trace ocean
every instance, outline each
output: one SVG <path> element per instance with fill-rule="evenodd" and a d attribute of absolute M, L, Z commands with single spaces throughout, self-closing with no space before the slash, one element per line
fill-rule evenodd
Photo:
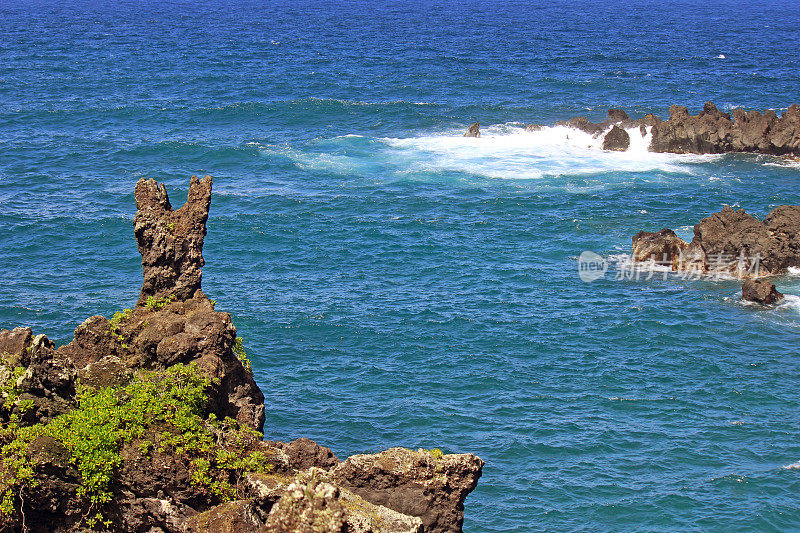
<path fill-rule="evenodd" d="M 652 112 L 666 119 L 671 103 L 687 105 L 694 114 L 710 99 L 726 112 L 734 107 L 783 110 L 800 99 L 800 3 L 789 1 L 498 2 L 494 1 L 241 1 L 144 2 L 5 0 L 0 1 L 0 328 L 27 325 L 63 345 L 84 318 L 133 306 L 141 284 L 141 266 L 133 234 L 133 185 L 142 177 L 165 181 L 174 207 L 183 203 L 192 173 L 215 177 L 205 250 L 204 291 L 234 318 L 267 401 L 266 438 L 288 440 L 307 435 L 343 457 L 399 445 L 475 453 L 486 461 L 482 479 L 466 501 L 466 532 L 589 531 L 800 531 L 800 275 L 775 280 L 786 301 L 771 309 L 742 304 L 737 281 L 659 276 L 636 280 L 619 276 L 613 260 L 630 252 L 632 234 L 668 227 L 690 240 L 694 223 L 729 204 L 761 217 L 780 204 L 800 204 L 800 163 L 758 155 L 691 156 L 649 153 L 644 139 L 622 153 L 603 152 L 589 136 L 552 125 L 579 114 L 600 122 L 609 107 L 623 107 L 633 118 Z M 613 264 L 605 276 L 588 284 L 579 278 L 578 256 L 592 250 Z M 461 137 L 469 123 L 481 122 L 482 138 Z M 525 132 L 525 123 L 543 124 L 539 132 Z"/>

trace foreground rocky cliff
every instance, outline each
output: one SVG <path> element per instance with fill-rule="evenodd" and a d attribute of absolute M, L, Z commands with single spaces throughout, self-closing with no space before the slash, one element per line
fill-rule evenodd
<path fill-rule="evenodd" d="M 288 443 L 264 441 L 261 432 L 265 418 L 264 397 L 255 380 L 230 315 L 219 311 L 201 289 L 202 249 L 211 197 L 212 179 L 191 178 L 187 203 L 174 211 L 163 185 L 144 179 L 136 184 L 135 234 L 142 260 L 144 281 L 137 304 L 110 317 L 91 316 L 76 328 L 74 340 L 58 349 L 43 334 L 35 335 L 28 327 L 0 331 L 0 447 L 0 531 L 83 531 L 89 529 L 131 532 L 420 532 L 461 531 L 465 498 L 476 487 L 484 461 L 471 454 L 443 454 L 438 450 L 410 450 L 395 448 L 373 455 L 356 455 L 342 462 L 328 449 L 304 438 Z"/>

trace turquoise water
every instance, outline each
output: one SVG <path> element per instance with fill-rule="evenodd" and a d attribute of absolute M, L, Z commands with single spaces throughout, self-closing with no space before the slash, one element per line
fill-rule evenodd
<path fill-rule="evenodd" d="M 465 531 L 736 531 L 800 530 L 800 375 L 796 354 L 800 332 L 800 276 L 777 280 L 788 300 L 772 310 L 742 305 L 735 281 L 663 279 L 616 281 L 613 269 L 600 281 L 581 283 L 575 262 L 584 249 L 612 257 L 629 252 L 633 233 L 670 227 L 689 239 L 692 224 L 728 203 L 763 217 L 774 205 L 800 203 L 800 165 L 759 156 L 696 157 L 649 154 L 639 145 L 622 154 L 604 154 L 579 134 L 550 127 L 535 135 L 522 131 L 524 122 L 552 123 L 581 113 L 599 121 L 610 106 L 665 116 L 670 103 L 684 103 L 696 112 L 709 98 L 721 107 L 782 108 L 800 100 L 800 9 L 795 2 L 645 2 L 623 8 L 612 2 L 539 3 L 459 2 L 193 2 L 170 7 L 154 3 L 57 3 L 5 1 L 0 12 L 0 328 L 26 324 L 64 344 L 82 319 L 133 305 L 142 275 L 132 229 L 134 183 L 142 176 L 166 182 L 174 204 L 182 203 L 191 174 L 213 174 L 214 193 L 205 250 L 204 289 L 235 318 L 267 402 L 266 437 L 285 440 L 308 435 L 343 456 L 398 445 L 477 453 L 488 462 L 479 486 L 466 503 Z M 464 139 L 460 134 L 475 119 L 484 126 L 482 139 Z"/>

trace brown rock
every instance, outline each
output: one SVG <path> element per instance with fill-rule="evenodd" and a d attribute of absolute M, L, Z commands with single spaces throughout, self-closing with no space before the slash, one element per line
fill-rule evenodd
<path fill-rule="evenodd" d="M 617 125 L 614 125 L 609 132 L 605 135 L 603 143 L 603 150 L 622 151 L 626 151 L 630 145 L 630 137 L 627 131 Z"/>
<path fill-rule="evenodd" d="M 672 264 L 673 270 L 690 268 L 697 271 L 728 275 L 741 278 L 756 277 L 761 275 L 785 273 L 789 267 L 800 267 L 800 206 L 779 206 L 768 215 L 763 222 L 748 214 L 743 209 L 735 210 L 726 205 L 721 211 L 701 220 L 694 228 L 694 238 L 688 246 L 670 230 L 664 229 L 657 233 L 640 232 L 633 238 L 634 260 L 644 262 L 655 255 L 657 261 L 666 260 Z"/>
<path fill-rule="evenodd" d="M 773 283 L 765 280 L 760 280 L 746 279 L 742 287 L 742 299 L 748 301 L 754 302 L 766 305 L 774 304 L 783 299 L 784 295 L 777 291 Z"/>
<path fill-rule="evenodd" d="M 606 122 L 610 124 L 614 124 L 630 120 L 629 117 L 625 111 L 621 109 L 612 109 L 614 108 L 608 110 L 607 114 L 607 118 Z"/>
<path fill-rule="evenodd" d="M 701 112 L 693 117 L 684 106 L 671 106 L 670 111 L 671 116 L 668 121 L 653 125 L 652 131 L 653 135 L 650 150 L 658 152 L 693 153 L 753 152 L 777 155 L 800 155 L 800 117 L 796 116 L 795 103 L 779 118 L 773 110 L 767 110 L 763 115 L 757 111 L 746 112 L 740 109 L 733 110 L 730 114 L 722 112 L 711 102 L 707 102 Z"/>
<path fill-rule="evenodd" d="M 254 532 L 262 528 L 264 524 L 251 500 L 240 500 L 221 504 L 206 511 L 189 518 L 184 524 L 184 532 L 189 533 L 235 533 Z"/>
<path fill-rule="evenodd" d="M 634 261 L 644 262 L 650 260 L 652 260 L 659 264 L 671 265 L 675 270 L 681 258 L 683 250 L 687 247 L 687 243 L 676 235 L 672 230 L 666 228 L 654 233 L 641 231 L 634 236 L 632 240 L 633 254 Z"/>
<path fill-rule="evenodd" d="M 401 448 L 393 448 L 378 454 L 352 456 L 331 471 L 331 475 L 340 485 L 372 503 L 384 506 L 406 515 L 421 517 L 425 533 L 461 531 L 463 522 L 463 504 L 468 494 L 476 487 L 484 462 L 473 454 L 443 455 L 422 450 L 416 452 Z"/>
<path fill-rule="evenodd" d="M 580 116 L 564 121 L 557 122 L 556 125 L 569 127 L 570 128 L 577 129 L 589 134 L 594 135 L 600 133 L 605 129 L 605 125 L 602 123 L 593 123 L 584 116 Z"/>
<path fill-rule="evenodd" d="M 202 179 L 192 176 L 186 204 L 176 211 L 173 210 L 164 186 L 151 179 L 140 179 L 135 188 L 137 214 L 134 220 L 135 234 L 142 259 L 144 281 L 137 305 L 144 306 L 148 298 L 186 300 L 192 298 L 201 287 L 202 267 L 204 263 L 202 252 L 211 197 L 212 180 L 209 175 Z"/>
<path fill-rule="evenodd" d="M 464 137 L 473 137 L 475 138 L 480 137 L 480 126 L 478 121 L 470 126 L 469 127 L 467 131 L 464 135 Z"/>
<path fill-rule="evenodd" d="M 328 469 L 341 463 L 341 462 L 328 447 L 321 446 L 312 440 L 302 437 L 288 443 L 269 441 L 269 444 L 283 451 L 288 456 L 291 466 L 297 470 L 303 470 L 312 467 L 317 467 L 323 469 Z"/>
<path fill-rule="evenodd" d="M 4 330 L 0 331 L 0 338 L 5 339 L 7 348 L 18 350 L 14 353 L 5 355 L 0 362 L 0 381 L 4 382 L 13 378 L 15 369 L 20 367 L 24 368 L 24 373 L 18 377 L 14 386 L 18 395 L 13 403 L 0 398 L 0 421 L 6 421 L 12 413 L 20 416 L 20 424 L 29 425 L 41 422 L 45 423 L 73 408 L 74 404 L 76 372 L 70 360 L 59 355 L 54 351 L 52 342 L 44 335 L 33 336 L 30 328 L 17 328 L 12 331 Z"/>

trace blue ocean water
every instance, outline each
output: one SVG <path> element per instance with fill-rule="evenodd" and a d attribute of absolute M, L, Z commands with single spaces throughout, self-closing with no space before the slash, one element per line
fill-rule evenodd
<path fill-rule="evenodd" d="M 744 306 L 735 281 L 665 279 L 580 281 L 576 259 L 586 249 L 611 257 L 628 252 L 633 233 L 669 227 L 690 239 L 692 224 L 729 203 L 762 217 L 776 205 L 800 203 L 800 164 L 751 154 L 707 157 L 648 154 L 641 145 L 623 153 L 606 154 L 581 135 L 549 127 L 532 135 L 521 127 L 583 114 L 600 121 L 609 107 L 623 106 L 634 117 L 651 111 L 665 118 L 672 102 L 698 110 L 707 99 L 720 106 L 780 110 L 800 100 L 800 7 L 795 0 L 737 2 L 664 0 L 639 2 L 329 1 L 58 2 L 3 0 L 0 4 L 0 328 L 28 325 L 64 344 L 82 319 L 133 305 L 142 276 L 132 229 L 134 183 L 143 176 L 165 181 L 175 206 L 183 202 L 190 174 L 213 174 L 214 193 L 205 250 L 204 290 L 235 318 L 267 400 L 267 438 L 309 436 L 344 456 L 398 445 L 477 453 L 487 462 L 482 480 L 466 501 L 465 531 L 783 531 L 800 529 L 800 364 L 800 276 L 776 281 L 788 300 L 772 310 Z M 484 129 L 480 140 L 460 137 L 467 125 L 479 119 Z"/>

